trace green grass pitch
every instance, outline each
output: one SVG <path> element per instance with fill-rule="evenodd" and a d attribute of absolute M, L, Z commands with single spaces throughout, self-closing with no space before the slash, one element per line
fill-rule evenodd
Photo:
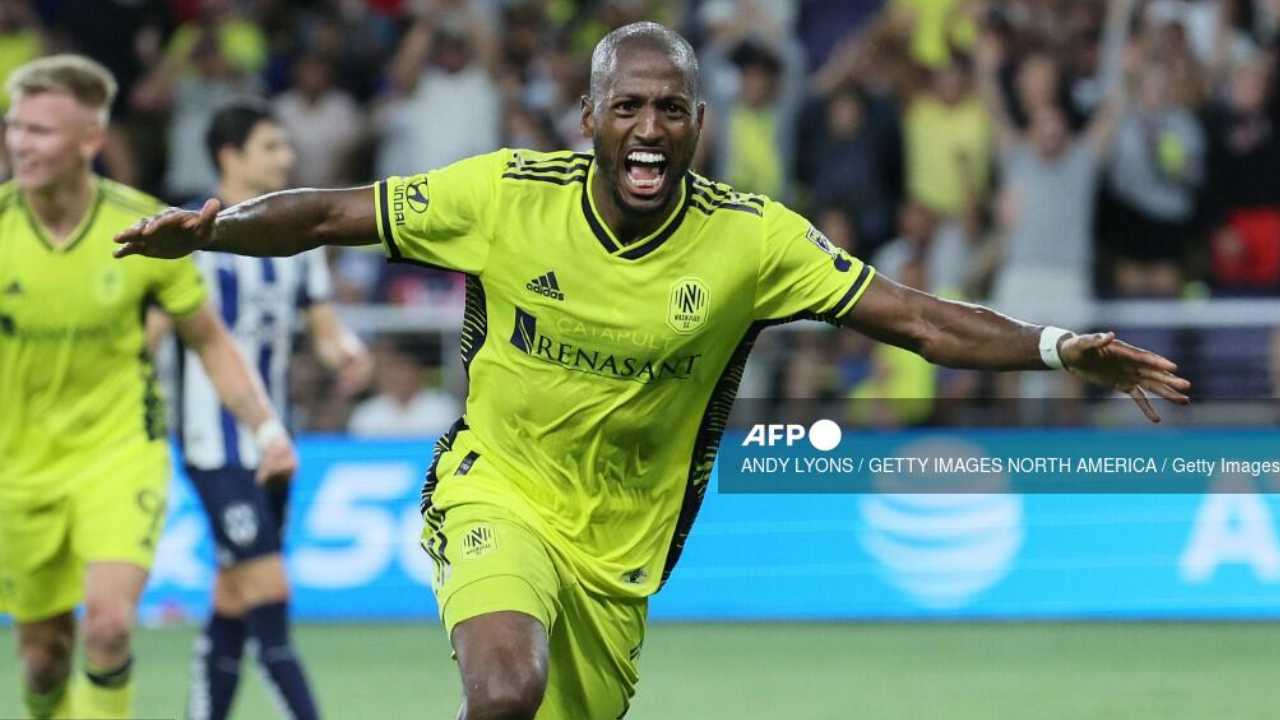
<path fill-rule="evenodd" d="M 1159 623 L 949 624 L 651 624 L 641 660 L 641 684 L 628 720 L 787 718 L 791 720 L 991 720 L 995 719 L 1130 720 L 1280 717 L 1280 683 L 1275 681 L 1280 624 Z M 441 629 L 433 623 L 407 625 L 302 625 L 296 633 L 325 716 L 332 719 L 454 718 L 460 685 Z M 151 718 L 181 718 L 193 629 L 142 630 L 136 642 L 139 716 Z M 0 718 L 20 717 L 12 629 L 2 628 L 0 636 L 8 645 L 0 660 Z M 278 717 L 255 672 L 247 665 L 234 717 L 252 720 Z"/>

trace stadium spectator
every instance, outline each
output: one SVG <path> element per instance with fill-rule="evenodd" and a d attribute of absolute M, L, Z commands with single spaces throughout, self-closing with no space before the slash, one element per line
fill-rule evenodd
<path fill-rule="evenodd" d="M 1280 287 L 1280 179 L 1274 171 L 1280 161 L 1280 137 L 1276 134 L 1280 121 L 1280 106 L 1274 89 L 1275 73 L 1272 56 L 1254 53 L 1231 66 L 1223 96 L 1211 106 L 1208 115 L 1210 158 L 1206 216 L 1213 229 L 1211 244 L 1211 278 L 1218 292 L 1229 294 L 1274 294 Z"/>
<path fill-rule="evenodd" d="M 157 176 L 164 157 L 163 139 L 165 134 L 164 118 L 146 118 L 135 112 L 131 99 L 136 86 L 161 59 L 164 39 L 171 30 L 172 15 L 169 4 L 162 0 L 61 0 L 51 7 L 46 4 L 53 42 L 92 57 L 104 64 L 119 81 L 119 91 L 112 107 L 112 123 L 103 152 L 102 162 L 111 177 L 130 185 L 150 181 Z"/>
<path fill-rule="evenodd" d="M 547 115 L 563 147 L 568 147 L 576 151 L 585 152 L 590 151 L 590 144 L 578 131 L 580 120 L 580 99 L 587 90 L 587 74 L 582 68 L 582 64 L 572 51 L 570 37 L 565 33 L 558 33 L 545 50 L 541 61 L 535 64 L 523 94 L 523 101 L 530 108 Z"/>
<path fill-rule="evenodd" d="M 204 134 L 216 110 L 240 98 L 262 94 L 261 78 L 246 71 L 247 59 L 236 61 L 226 52 L 237 44 L 225 38 L 218 24 L 210 23 L 189 28 L 190 33 L 175 36 L 165 58 L 135 90 L 133 100 L 135 107 L 145 111 L 168 111 L 170 116 L 164 189 L 170 201 L 180 202 L 196 197 L 208 197 L 217 190 L 217 174 L 203 147 Z"/>
<path fill-rule="evenodd" d="M 239 3 L 234 0 L 199 0 L 197 15 L 177 27 L 166 48 L 164 62 L 173 66 L 180 72 L 188 63 L 196 46 L 212 37 L 226 61 L 237 72 L 251 76 L 265 70 L 268 58 L 268 42 L 260 26 L 242 13 Z"/>
<path fill-rule="evenodd" d="M 461 406 L 453 396 L 441 389 L 423 384 L 424 370 L 415 353 L 415 349 L 403 342 L 384 340 L 376 345 L 374 350 L 376 366 L 375 379 L 376 395 L 357 405 L 350 419 L 349 430 L 353 435 L 364 437 L 407 437 L 436 435 L 447 430 L 461 412 Z"/>
<path fill-rule="evenodd" d="M 0 5 L 0 78 L 7 78 L 13 70 L 40 56 L 44 50 L 45 43 L 42 26 L 27 0 L 1 0 Z M 0 111 L 7 110 L 10 100 L 7 89 L 0 88 Z"/>
<path fill-rule="evenodd" d="M 1083 133 L 1073 137 L 1065 113 L 1057 106 L 1034 107 L 1026 131 L 1018 129 L 1010 120 L 997 76 L 1004 51 L 1003 42 L 993 33 L 987 32 L 978 48 L 979 84 L 992 120 L 1001 160 L 1002 180 L 999 215 L 1006 257 L 997 277 L 993 300 L 997 308 L 1032 303 L 1031 316 L 1074 326 L 1089 326 L 1092 296 L 1093 242 L 1092 236 L 1094 201 L 1099 167 L 1125 99 L 1118 83 L 1112 84 L 1108 103 L 1096 113 Z M 1125 41 L 1125 27 L 1134 2 L 1124 0 L 1112 6 L 1108 37 L 1110 58 L 1104 72 L 1119 75 Z"/>
<path fill-rule="evenodd" d="M 349 92 L 361 103 L 366 103 L 382 90 L 386 64 L 395 51 L 400 34 L 397 24 L 401 19 L 380 13 L 372 3 L 355 2 L 327 3 L 317 10 L 300 13 L 294 30 L 298 51 L 304 54 L 311 53 L 336 60 L 337 84 Z"/>
<path fill-rule="evenodd" d="M 705 4 L 702 19 L 709 41 L 702 54 L 709 108 L 708 116 L 715 145 L 712 174 L 744 191 L 760 193 L 784 200 L 790 197 L 796 125 L 805 90 L 803 50 L 789 32 L 757 0 L 743 0 L 736 5 L 722 1 Z"/>
<path fill-rule="evenodd" d="M 890 7 L 894 24 L 908 29 L 911 40 L 911 53 L 914 61 L 930 68 L 936 68 L 947 64 L 951 57 L 951 48 L 957 45 L 963 46 L 972 43 L 974 36 L 974 25 L 965 10 L 966 0 L 891 0 Z"/>
<path fill-rule="evenodd" d="M 295 64 L 293 87 L 275 99 L 275 111 L 290 137 L 298 158 L 293 177 L 297 185 L 313 187 L 333 187 L 351 184 L 361 177 L 355 173 L 355 153 L 364 138 L 365 120 L 363 112 L 349 93 L 335 86 L 335 70 L 332 60 L 316 53 L 306 53 Z"/>
<path fill-rule="evenodd" d="M 461 158 L 498 148 L 501 128 L 500 94 L 492 73 L 494 62 L 492 42 L 480 16 L 464 3 L 457 3 L 446 12 L 423 12 L 404 36 L 387 72 L 391 96 L 374 114 L 375 122 L 380 138 L 375 167 L 377 175 L 409 175 L 425 167 L 443 167 Z"/>
<path fill-rule="evenodd" d="M 809 71 L 813 71 L 825 64 L 845 39 L 873 21 L 883 7 L 885 0 L 871 0 L 866 2 L 850 3 L 845 0 L 809 0 L 799 4 L 796 22 L 796 35 L 806 50 Z"/>
<path fill-rule="evenodd" d="M 903 122 L 906 157 L 907 192 L 911 198 L 944 215 L 960 214 L 966 207 L 967 195 L 974 188 L 985 189 L 989 172 L 991 132 L 988 110 L 971 90 L 967 61 L 957 56 L 933 68 L 928 88 L 909 99 Z"/>
<path fill-rule="evenodd" d="M 517 104 L 510 105 L 505 113 L 503 133 L 505 145 L 515 147 L 526 148 L 541 151 L 548 151 L 562 147 L 549 117 L 539 111 Z"/>
<path fill-rule="evenodd" d="M 1121 0 L 1109 7 L 1103 78 L 1108 97 L 1080 134 L 1072 134 L 1066 113 L 1054 104 L 1030 108 L 1029 126 L 1023 131 L 1012 123 L 998 78 L 1005 43 L 993 32 L 985 32 L 977 51 L 980 91 L 989 111 L 1000 156 L 1002 180 L 997 215 L 1004 259 L 996 275 L 991 304 L 999 309 L 1021 308 L 1040 321 L 1087 328 L 1092 322 L 1094 249 L 1093 228 L 1096 192 L 1100 167 L 1126 99 L 1119 79 L 1127 43 L 1127 26 L 1135 0 Z M 1012 375 L 1001 378 L 1005 394 L 1014 397 L 1078 397 L 1082 387 L 1071 379 Z M 1049 419 L 1045 406 L 1026 407 L 1025 420 L 1042 421 Z"/>
<path fill-rule="evenodd" d="M 1030 115 L 1041 109 L 1067 106 L 1063 101 L 1063 90 L 1060 70 L 1051 55 L 1045 52 L 1037 52 L 1027 56 L 1018 67 L 1014 81 L 1016 92 L 1013 97 L 1015 101 L 1010 108 L 1011 120 L 1023 129 L 1027 126 Z"/>
<path fill-rule="evenodd" d="M 1210 285 L 1216 294 L 1275 295 L 1280 291 L 1280 187 L 1271 169 L 1280 157 L 1271 129 L 1277 119 L 1272 66 L 1278 14 L 1273 0 L 1138 0 L 1134 9 L 1144 71 L 1124 93 L 1130 101 L 1100 167 L 1105 193 L 1066 193 L 1079 211 L 1065 227 L 1039 216 L 1005 170 L 1006 157 L 974 131 L 987 111 L 975 100 L 970 69 L 978 27 L 999 37 L 1003 60 L 997 76 L 1010 124 L 1030 138 L 1031 118 L 1062 116 L 1073 137 L 1080 137 L 1103 103 L 1105 0 L 899 0 L 772 2 L 761 0 L 526 2 L 494 0 L 40 0 L 5 0 L 0 13 L 37 10 L 52 48 L 72 47 L 100 59 L 114 71 L 123 89 L 99 170 L 177 200 L 208 192 L 211 177 L 196 139 L 212 106 L 266 89 L 299 142 L 298 184 L 334 186 L 441 164 L 500 146 L 591 148 L 578 131 L 586 52 L 606 29 L 641 18 L 683 21 L 687 36 L 700 39 L 708 96 L 724 101 L 713 110 L 694 167 L 706 175 L 784 195 L 810 216 L 852 217 L 858 252 L 869 257 L 893 237 L 897 211 L 908 195 L 956 222 L 941 222 L 930 255 L 945 247 L 967 247 L 962 297 L 983 298 L 983 273 L 997 277 L 998 292 L 1026 267 L 1012 253 L 992 268 L 992 238 L 1031 239 L 1030 217 L 1069 241 L 1026 244 L 1039 250 L 1093 248 L 1075 254 L 1069 276 L 1098 274 L 1101 292 L 1164 297 Z M 369 254 L 343 251 L 336 257 L 335 288 L 338 299 L 411 305 L 455 301 L 462 291 L 456 277 L 383 263 Z M 769 392 L 777 392 L 786 368 L 758 363 Z M 362 116 L 372 119 L 364 144 L 349 141 Z M 790 61 L 813 74 L 799 85 L 789 81 Z M 796 86 L 802 99 L 793 111 L 788 103 Z M 0 62 L 8 36 L 0 32 Z M 954 231 L 959 243 L 940 241 Z"/>
<path fill-rule="evenodd" d="M 815 225 L 837 246 L 854 255 L 862 254 L 863 244 L 860 227 L 854 208 L 850 205 L 838 202 L 834 202 L 824 205 L 818 205 L 814 215 Z"/>
<path fill-rule="evenodd" d="M 2 0 L 0 4 L 0 78 L 7 78 L 13 70 L 40 56 L 43 51 L 45 42 L 39 20 L 25 0 Z M 7 151 L 0 149 L 0 177 L 8 177 L 10 173 Z M 0 87 L 0 113 L 8 110 L 10 98 L 6 89 Z"/>
<path fill-rule="evenodd" d="M 162 57 L 164 38 L 172 31 L 170 5 L 164 0 L 61 0 L 54 4 L 47 17 L 56 42 L 98 59 L 118 78 L 121 92 L 112 109 L 113 118 L 127 118 L 130 111 L 129 97 L 135 86 Z"/>
<path fill-rule="evenodd" d="M 799 176 L 811 190 L 812 201 L 819 207 L 845 203 L 856 211 L 856 226 L 851 229 L 871 247 L 887 239 L 892 230 L 895 189 L 891 184 L 891 174 L 895 159 L 891 155 L 899 150 L 896 110 L 885 101 L 869 96 L 856 86 L 845 85 L 827 97 L 814 99 L 807 114 L 813 127 L 805 130 L 797 140 L 802 150 Z"/>
<path fill-rule="evenodd" d="M 1102 217 L 1104 232 L 1101 239 L 1113 255 L 1109 263 L 1114 291 L 1123 296 L 1174 297 L 1180 293 L 1183 285 L 1183 257 L 1191 244 L 1195 226 L 1199 188 L 1204 179 L 1206 140 L 1194 111 L 1178 93 L 1168 51 L 1149 49 L 1129 93 L 1134 99 L 1119 117 L 1107 167 L 1107 194 L 1111 200 Z"/>
<path fill-rule="evenodd" d="M 890 345 L 877 344 L 870 349 L 870 374 L 852 389 L 848 417 L 857 424 L 890 427 L 923 422 L 932 412 L 939 370 L 917 355 Z M 873 257 L 873 265 L 880 271 L 899 279 L 903 284 L 936 294 L 940 285 L 949 284 L 944 276 L 958 268 L 944 265 L 955 257 L 934 247 L 938 234 L 938 217 L 920 202 L 908 201 L 899 214 L 899 236 L 880 249 Z"/>
<path fill-rule="evenodd" d="M 1236 2 L 1198 2 L 1186 0 L 1153 0 L 1148 3 L 1144 17 L 1146 22 L 1156 24 L 1176 23 L 1181 27 L 1197 62 L 1207 66 L 1213 64 L 1220 40 L 1219 33 L 1226 28 L 1231 36 L 1228 42 L 1239 47 L 1238 43 L 1249 44 L 1248 36 L 1229 29 Z"/>

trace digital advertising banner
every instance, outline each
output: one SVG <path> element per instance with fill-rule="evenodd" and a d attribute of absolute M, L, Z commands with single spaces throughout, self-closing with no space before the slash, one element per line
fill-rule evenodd
<path fill-rule="evenodd" d="M 1270 429 L 1016 430 L 971 428 L 857 432 L 817 422 L 750 424 L 727 431 L 701 513 L 675 575 L 651 605 L 651 618 L 686 620 L 829 620 L 983 618 L 1280 618 L 1280 505 L 1273 493 L 1280 485 L 1280 431 Z M 431 441 L 368 441 L 315 437 L 300 440 L 301 472 L 295 482 L 286 540 L 296 616 L 321 621 L 434 620 L 437 612 L 429 587 L 431 560 L 419 547 L 419 491 L 430 459 Z M 184 477 L 177 478 L 142 617 L 161 624 L 205 617 L 214 568 L 206 520 Z"/>

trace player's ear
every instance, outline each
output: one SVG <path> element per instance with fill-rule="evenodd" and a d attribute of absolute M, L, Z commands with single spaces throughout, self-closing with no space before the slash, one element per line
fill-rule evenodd
<path fill-rule="evenodd" d="M 695 111 L 695 126 L 698 132 L 701 133 L 705 115 L 706 103 L 701 101 L 697 103 Z"/>
<path fill-rule="evenodd" d="M 106 128 L 101 122 L 93 121 L 89 125 L 80 144 L 80 152 L 85 161 L 90 162 L 101 152 L 106 142 Z"/>
<path fill-rule="evenodd" d="M 591 97 L 587 95 L 582 95 L 580 100 L 581 110 L 580 129 L 584 137 L 591 138 L 594 134 L 594 127 L 595 123 L 593 110 L 594 108 L 593 102 Z"/>

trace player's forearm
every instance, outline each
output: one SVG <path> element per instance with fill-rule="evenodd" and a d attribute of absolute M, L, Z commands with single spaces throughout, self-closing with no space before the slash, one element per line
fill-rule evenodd
<path fill-rule="evenodd" d="M 212 382 L 220 400 L 242 424 L 251 429 L 256 429 L 276 416 L 257 377 L 251 370 L 229 336 L 222 339 L 214 339 L 195 348 L 205 371 Z"/>
<path fill-rule="evenodd" d="M 858 301 L 842 320 L 843 325 L 876 339 L 914 352 L 935 364 L 956 368 L 999 370 L 1033 370 L 1046 368 L 1039 349 L 1042 328 L 1019 321 L 978 305 L 945 300 L 901 284 L 877 273 Z"/>
<path fill-rule="evenodd" d="M 373 210 L 373 189 L 369 187 L 338 190 L 299 189 L 273 193 L 240 203 L 220 212 L 214 224 L 211 243 L 206 249 L 243 255 L 264 257 L 294 255 L 323 245 L 364 245 L 378 242 Z"/>
<path fill-rule="evenodd" d="M 223 322 L 210 303 L 206 301 L 191 314 L 172 318 L 181 341 L 198 356 L 220 399 L 242 423 L 253 429 L 260 427 L 262 423 L 276 417 L 256 374 L 248 366 Z"/>
<path fill-rule="evenodd" d="M 995 370 L 1042 370 L 1047 368 L 1038 349 L 1042 327 L 1022 322 L 982 306 L 938 299 L 924 310 L 922 320 L 924 328 L 918 352 L 932 363 L 952 368 Z"/>
<path fill-rule="evenodd" d="M 147 310 L 144 323 L 145 327 L 145 340 L 148 351 L 153 357 L 157 354 L 160 344 L 164 338 L 172 329 L 173 325 L 168 315 L 157 309 L 152 308 Z"/>

